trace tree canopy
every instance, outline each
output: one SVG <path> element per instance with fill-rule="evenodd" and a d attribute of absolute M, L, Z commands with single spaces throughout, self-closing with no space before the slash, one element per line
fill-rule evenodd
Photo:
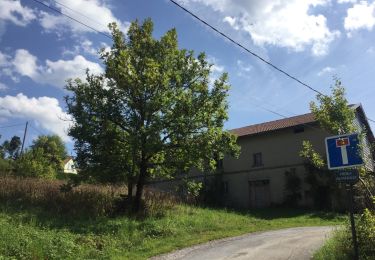
<path fill-rule="evenodd" d="M 223 126 L 228 117 L 227 112 L 228 107 L 227 98 L 229 87 L 225 73 L 211 85 L 210 80 L 211 64 L 208 63 L 204 53 L 195 56 L 193 51 L 178 48 L 176 29 L 169 30 L 159 40 L 152 38 L 153 24 L 149 18 L 142 24 L 133 21 L 125 37 L 114 23 L 109 26 L 112 32 L 113 44 L 110 51 L 102 50 L 101 55 L 105 68 L 104 75 L 87 75 L 86 81 L 76 79 L 69 82 L 66 88 L 74 94 L 66 97 L 68 112 L 74 117 L 74 124 L 68 133 L 74 138 L 78 164 L 84 179 L 111 181 L 126 181 L 130 191 L 136 182 L 135 208 L 138 208 L 145 182 L 149 178 L 171 177 L 182 171 L 188 171 L 192 166 L 202 170 L 215 168 L 215 158 L 221 158 L 226 154 L 238 155 L 239 149 L 235 136 L 223 130 Z"/>
<path fill-rule="evenodd" d="M 15 166 L 17 175 L 29 177 L 38 177 L 51 179 L 56 178 L 58 174 L 62 172 L 63 168 L 62 162 L 67 156 L 66 148 L 64 143 L 60 137 L 56 135 L 42 135 L 35 139 L 29 149 L 27 149 L 21 157 L 16 161 Z"/>

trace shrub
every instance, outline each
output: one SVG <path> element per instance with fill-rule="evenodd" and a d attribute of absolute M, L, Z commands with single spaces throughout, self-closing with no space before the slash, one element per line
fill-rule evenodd
<path fill-rule="evenodd" d="M 371 212 L 370 210 L 366 209 L 365 210 L 363 214 L 362 214 L 357 223 L 357 227 L 358 241 L 360 249 L 360 254 L 362 259 L 375 259 L 375 212 Z"/>

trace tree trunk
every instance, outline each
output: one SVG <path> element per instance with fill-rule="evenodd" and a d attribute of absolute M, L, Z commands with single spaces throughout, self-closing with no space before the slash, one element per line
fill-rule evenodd
<path fill-rule="evenodd" d="M 143 190 L 145 183 L 146 178 L 147 168 L 145 163 L 141 163 L 140 172 L 137 185 L 136 188 L 136 192 L 134 200 L 134 212 L 138 212 L 140 210 L 143 192 Z"/>

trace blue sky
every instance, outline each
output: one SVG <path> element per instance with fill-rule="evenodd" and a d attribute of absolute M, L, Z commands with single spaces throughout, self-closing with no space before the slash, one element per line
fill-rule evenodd
<path fill-rule="evenodd" d="M 374 85 L 375 71 L 375 1 L 329 0 L 180 0 L 179 3 L 195 13 L 237 41 L 298 78 L 324 93 L 328 93 L 334 76 L 340 77 L 347 90 L 349 102 L 362 104 L 368 117 L 375 119 Z M 0 0 L 0 133 L 3 137 L 0 142 L 14 134 L 22 135 L 24 124 L 28 119 L 31 126 L 27 140 L 28 144 L 39 134 L 59 134 L 67 143 L 68 150 L 72 150 L 72 142 L 66 134 L 66 130 L 69 125 L 69 117 L 65 112 L 64 96 L 68 94 L 64 88 L 66 78 L 84 77 L 85 67 L 96 73 L 102 72 L 103 68 L 96 51 L 111 45 L 110 39 L 79 24 L 53 12 L 31 0 Z M 44 2 L 102 32 L 107 32 L 106 24 L 115 20 L 125 33 L 131 21 L 151 17 L 154 22 L 154 36 L 158 38 L 171 28 L 177 28 L 180 47 L 206 53 L 210 62 L 214 64 L 212 78 L 218 77 L 223 72 L 228 72 L 231 86 L 229 98 L 229 119 L 226 125 L 228 129 L 281 118 L 265 110 L 272 110 L 287 116 L 309 112 L 309 102 L 315 98 L 315 93 L 302 86 L 257 60 L 199 22 L 167 0 L 132 0 L 122 1 L 100 0 L 53 0 Z"/>

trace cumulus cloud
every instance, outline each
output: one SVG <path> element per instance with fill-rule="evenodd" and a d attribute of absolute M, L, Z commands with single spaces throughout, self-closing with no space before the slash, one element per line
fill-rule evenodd
<path fill-rule="evenodd" d="M 10 96 L 0 97 L 0 118 L 4 119 L 11 118 L 20 118 L 29 120 L 33 120 L 41 127 L 51 132 L 60 136 L 65 141 L 70 141 L 70 139 L 67 135 L 67 131 L 72 121 L 70 116 L 62 110 L 57 99 L 45 96 L 36 98 L 32 97 L 30 98 L 21 93 L 20 93 L 15 96 Z"/>
<path fill-rule="evenodd" d="M 372 30 L 375 24 L 375 2 L 372 2 L 371 4 L 366 1 L 361 1 L 357 4 L 354 4 L 353 7 L 349 8 L 347 11 L 347 15 L 345 18 L 344 23 L 344 27 L 348 32 L 348 36 L 351 36 L 351 32 L 356 30 L 363 29 Z"/>
<path fill-rule="evenodd" d="M 321 14 L 313 14 L 311 11 L 314 7 L 327 5 L 331 0 L 283 0 L 275 1 L 271 0 L 257 1 L 238 0 L 234 1 L 228 0 L 180 0 L 192 8 L 199 4 L 207 6 L 209 9 L 221 14 L 225 17 L 222 21 L 229 24 L 235 29 L 239 29 L 249 34 L 254 43 L 259 46 L 268 45 L 272 45 L 289 48 L 295 51 L 301 51 L 310 48 L 312 53 L 317 56 L 326 54 L 330 43 L 341 34 L 339 31 L 329 29 L 327 25 L 327 20 L 325 16 Z M 213 17 L 216 15 L 207 14 Z"/>
<path fill-rule="evenodd" d="M 38 59 L 33 55 L 24 49 L 17 50 L 13 59 L 9 58 L 5 58 L 6 62 L 5 69 L 2 70 L 5 75 L 11 76 L 13 80 L 17 81 L 19 75 L 28 77 L 37 83 L 46 84 L 61 88 L 65 86 L 67 78 L 85 78 L 85 73 L 86 69 L 89 69 L 91 73 L 98 74 L 103 72 L 102 68 L 98 63 L 92 62 L 80 55 L 76 55 L 72 60 L 64 60 L 62 59 L 54 61 L 47 59 L 44 65 L 38 65 Z"/>
<path fill-rule="evenodd" d="M 336 70 L 335 68 L 327 66 L 328 67 L 325 67 L 317 73 L 318 76 L 322 76 L 326 74 L 331 74 L 335 72 Z"/>
<path fill-rule="evenodd" d="M 9 21 L 19 26 L 25 26 L 31 22 L 32 20 L 36 19 L 35 11 L 27 7 L 21 5 L 20 1 L 10 0 L 1 0 L 0 3 L 0 21 Z"/>
<path fill-rule="evenodd" d="M 124 22 L 116 18 L 108 5 L 104 1 L 98 0 L 59 0 L 60 5 L 56 5 L 55 7 L 60 9 L 62 13 L 70 16 L 102 32 L 108 32 L 107 25 L 112 22 L 116 22 L 123 31 L 127 31 L 129 24 L 128 22 Z M 76 32 L 92 31 L 91 29 L 67 18 L 67 17 L 60 15 L 56 15 L 41 11 L 39 17 L 41 26 L 47 31 L 54 31 L 60 33 L 69 30 Z M 79 14 L 71 10 L 77 10 L 81 14 Z M 66 8 L 67 5 L 70 9 Z"/>

